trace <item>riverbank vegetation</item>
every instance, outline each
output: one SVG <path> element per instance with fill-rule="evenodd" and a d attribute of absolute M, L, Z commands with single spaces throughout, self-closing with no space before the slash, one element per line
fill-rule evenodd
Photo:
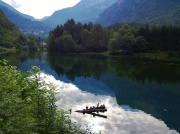
<path fill-rule="evenodd" d="M 75 53 L 94 52 L 96 53 L 108 51 L 112 55 L 117 55 L 121 54 L 126 55 L 131 55 L 135 53 L 160 53 L 158 52 L 168 53 L 172 55 L 177 52 L 180 52 L 180 26 L 165 26 L 167 25 L 159 26 L 154 26 L 135 24 L 129 24 L 125 23 L 112 25 L 106 28 L 101 26 L 100 24 L 96 24 L 90 23 L 86 24 L 81 24 L 80 22 L 76 23 L 73 19 L 69 19 L 65 24 L 60 26 L 58 25 L 55 29 L 51 31 L 47 40 L 47 48 L 49 52 L 62 53 Z"/>
<path fill-rule="evenodd" d="M 14 66 L 7 65 L 7 62 L 4 60 L 0 60 L 0 95 L 1 93 L 0 100 L 1 100 L 0 107 L 0 133 L 9 134 L 35 133 L 40 134 L 57 134 L 64 133 L 68 134 L 73 133 L 87 133 L 82 130 L 73 123 L 70 120 L 66 114 L 64 110 L 59 110 L 55 104 L 57 100 L 56 96 L 55 98 L 56 93 L 55 88 L 52 84 L 48 84 L 43 81 L 43 78 L 40 78 L 40 71 L 38 67 L 34 67 L 30 70 L 24 73 L 20 71 Z"/>

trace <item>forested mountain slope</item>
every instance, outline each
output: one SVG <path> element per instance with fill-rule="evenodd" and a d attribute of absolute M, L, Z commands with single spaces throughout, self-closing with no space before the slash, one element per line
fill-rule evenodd
<path fill-rule="evenodd" d="M 179 25 L 180 23 L 180 0 L 134 0 L 120 0 L 114 4 L 110 7 L 105 10 L 99 17 L 96 22 L 106 26 L 114 23 L 121 22 L 136 22 L 140 23 L 159 24 L 170 24 Z"/>
<path fill-rule="evenodd" d="M 11 22 L 7 19 L 3 12 L 0 10 L 0 47 L 6 47 L 11 45 L 20 34 L 20 32 L 16 26 Z"/>
<path fill-rule="evenodd" d="M 0 54 L 11 52 L 22 51 L 20 50 L 27 51 L 35 51 L 39 49 L 40 49 L 40 44 L 37 39 L 30 37 L 32 38 L 25 37 L 27 36 L 22 35 L 17 26 L 10 21 L 5 15 L 1 9 L 0 10 Z"/>
<path fill-rule="evenodd" d="M 64 24 L 67 20 L 72 18 L 77 22 L 89 22 L 89 21 L 93 22 L 98 18 L 99 14 L 103 12 L 103 11 L 114 3 L 118 1 L 116 0 L 81 0 L 79 3 L 72 7 L 63 9 L 55 12 L 49 18 L 42 20 L 42 21 L 52 25 L 52 26 L 56 26 L 60 24 Z"/>

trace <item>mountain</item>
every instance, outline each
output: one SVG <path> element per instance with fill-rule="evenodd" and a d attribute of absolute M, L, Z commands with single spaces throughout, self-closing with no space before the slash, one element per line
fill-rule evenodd
<path fill-rule="evenodd" d="M 14 24 L 10 21 L 9 20 L 5 15 L 1 9 L 0 10 L 0 32 L 1 34 L 0 35 L 5 34 L 8 32 L 11 32 L 12 34 L 13 36 L 13 34 L 17 35 L 21 33 L 20 32 L 16 25 Z M 1 38 L 0 40 L 1 42 Z"/>
<path fill-rule="evenodd" d="M 11 53 L 15 53 L 20 51 L 27 52 L 33 52 L 40 49 L 41 46 L 38 39 L 36 38 L 30 37 L 30 38 L 22 34 L 21 33 L 17 26 L 8 19 L 5 15 L 1 9 L 0 10 L 0 55 L 3 54 Z"/>
<path fill-rule="evenodd" d="M 77 22 L 82 22 L 82 23 L 91 21 L 92 22 L 93 22 L 98 18 L 99 14 L 103 12 L 103 11 L 114 3 L 118 1 L 116 0 L 81 0 L 79 3 L 72 7 L 63 9 L 55 12 L 48 18 L 43 20 L 42 21 L 52 25 L 52 26 L 56 26 L 60 24 L 64 24 L 67 20 L 72 18 Z"/>
<path fill-rule="evenodd" d="M 144 0 L 120 0 L 114 4 L 110 7 L 106 9 L 103 13 L 101 13 L 99 17 L 96 21 L 96 23 L 99 23 L 105 26 L 110 25 L 114 23 L 121 22 L 136 22 L 140 23 L 159 24 L 170 24 L 179 25 L 180 23 L 180 0 L 148 0 L 150 1 Z"/>
<path fill-rule="evenodd" d="M 51 27 L 47 24 L 43 23 L 44 22 L 35 21 L 35 19 L 33 19 L 33 17 L 23 14 L 19 12 L 15 9 L 9 5 L 0 0 L 0 9 L 2 10 L 9 20 L 16 24 L 20 30 L 24 33 L 29 34 L 35 34 L 39 35 L 46 34 L 50 31 Z"/>
<path fill-rule="evenodd" d="M 4 14 L 2 10 L 0 8 L 0 54 L 6 50 L 6 48 L 12 48 L 12 46 L 15 46 L 14 43 L 19 36 L 20 34 L 20 32 L 16 25 L 9 21 L 8 19 Z"/>

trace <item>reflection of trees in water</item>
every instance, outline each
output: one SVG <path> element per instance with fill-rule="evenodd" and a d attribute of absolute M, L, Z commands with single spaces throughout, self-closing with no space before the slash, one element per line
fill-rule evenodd
<path fill-rule="evenodd" d="M 144 111 L 149 114 L 153 115 L 155 117 L 164 121 L 168 126 L 177 130 L 179 129 L 178 122 L 179 124 L 179 116 L 180 110 L 178 106 L 180 105 L 180 98 L 179 100 L 180 93 L 178 88 L 180 80 L 180 65 L 176 64 L 171 64 L 152 62 L 141 61 L 123 60 L 119 60 L 107 58 L 97 57 L 85 57 L 81 55 L 71 56 L 64 56 L 66 55 L 57 56 L 47 55 L 47 61 L 49 62 L 52 69 L 55 70 L 58 75 L 66 75 L 67 78 L 73 81 L 77 77 L 92 77 L 103 82 L 111 89 L 115 91 L 117 101 L 119 105 L 127 104 L 133 108 L 137 108 Z"/>
<path fill-rule="evenodd" d="M 128 105 L 133 108 L 136 108 L 150 114 L 158 119 L 160 119 L 164 121 L 168 126 L 168 127 L 173 128 L 178 131 L 180 132 L 179 124 L 179 120 L 180 106 L 179 108 L 180 102 L 180 90 L 179 92 L 180 83 L 176 83 L 176 84 L 172 83 L 164 84 L 159 84 L 155 82 L 149 82 L 147 81 L 142 84 L 132 80 L 120 78 L 116 77 L 113 73 L 108 73 L 103 75 L 106 75 L 102 77 L 102 81 L 107 84 L 107 86 L 114 90 L 114 91 L 116 95 L 117 103 L 120 105 Z"/>
<path fill-rule="evenodd" d="M 18 53 L 9 53 L 2 55 L 0 55 L 0 60 L 3 59 L 4 59 L 8 60 L 8 64 L 15 66 L 19 68 L 21 67 L 22 63 L 23 63 L 28 60 L 33 59 L 37 59 L 38 57 L 40 61 L 41 59 L 42 53 L 40 52 L 30 52 L 32 53 L 28 52 L 30 53 L 26 52 L 20 52 Z"/>
<path fill-rule="evenodd" d="M 119 105 L 125 104 L 130 106 L 133 108 L 137 108 L 144 111 L 149 114 L 151 114 L 155 117 L 164 121 L 169 126 L 178 130 L 179 117 L 180 109 L 178 106 L 180 105 L 180 94 L 179 90 L 180 82 L 180 64 L 170 64 L 153 62 L 141 61 L 135 61 L 128 59 L 114 59 L 102 57 L 95 55 L 91 56 L 84 55 L 61 55 L 57 56 L 53 55 L 47 55 L 47 60 L 51 69 L 55 71 L 59 75 L 65 75 L 68 79 L 73 81 L 77 77 L 91 77 L 104 83 L 111 89 L 113 89 L 116 95 L 116 98 Z M 10 64 L 20 67 L 23 62 L 32 59 L 37 59 L 41 60 L 42 56 L 40 54 L 36 53 L 29 55 L 25 53 L 21 53 L 16 55 L 5 55 L 6 59 L 10 60 Z"/>
<path fill-rule="evenodd" d="M 107 70 L 106 65 L 106 60 L 99 59 L 92 57 L 88 58 L 84 58 L 77 56 L 63 56 L 65 55 L 57 56 L 49 56 L 48 54 L 47 59 L 48 63 L 49 62 L 51 68 L 54 69 L 59 76 L 62 75 L 66 75 L 67 78 L 73 81 L 75 78 L 76 77 L 92 77 L 96 79 L 99 79 L 103 73 Z"/>
<path fill-rule="evenodd" d="M 113 60 L 109 58 L 109 59 L 99 56 L 94 56 L 96 55 L 91 56 L 77 55 L 69 56 L 65 55 L 55 56 L 49 55 L 47 56 L 47 60 L 49 63 L 51 68 L 56 71 L 56 72 L 59 76 L 62 75 L 66 75 L 67 78 L 73 81 L 76 77 L 92 77 L 96 79 L 98 79 L 106 72 L 111 72 L 115 74 L 119 77 L 121 78 L 125 78 L 137 81 L 143 83 L 146 81 L 153 81 L 159 83 L 175 83 L 180 81 L 180 65 L 178 64 L 169 64 L 153 62 L 139 61 L 133 61 L 128 59 L 124 60 Z"/>
<path fill-rule="evenodd" d="M 120 62 L 114 61 L 109 61 L 108 66 L 109 71 L 114 73 L 118 76 L 122 78 L 125 78 L 138 81 L 144 83 L 145 81 L 149 81 L 151 82 L 153 81 L 159 83 L 173 83 L 180 82 L 180 64 L 169 64 L 161 63 L 153 62 L 155 63 L 149 62 L 145 62 L 147 61 L 141 62 L 124 62 L 118 61 Z"/>
<path fill-rule="evenodd" d="M 180 109 L 179 107 L 180 103 L 180 99 L 178 99 L 180 95 L 179 89 L 180 85 L 180 84 L 178 84 L 180 80 L 180 75 L 178 65 L 169 65 L 157 64 L 157 65 L 150 63 L 152 64 L 131 63 L 132 66 L 128 65 L 123 65 L 115 66 L 119 69 L 114 69 L 119 77 L 123 78 L 127 78 L 125 79 L 111 80 L 112 78 L 108 80 L 105 81 L 108 83 L 112 83 L 110 86 L 115 92 L 118 104 L 120 105 L 125 104 L 127 104 L 134 108 L 137 108 L 146 112 L 147 113 L 151 114 L 155 117 L 164 121 L 169 127 L 174 128 L 179 131 L 179 125 L 178 127 Z M 135 83 L 138 81 L 142 83 L 142 84 Z M 118 73 L 116 70 L 120 69 Z M 129 79 L 131 80 L 133 81 L 129 81 Z"/>

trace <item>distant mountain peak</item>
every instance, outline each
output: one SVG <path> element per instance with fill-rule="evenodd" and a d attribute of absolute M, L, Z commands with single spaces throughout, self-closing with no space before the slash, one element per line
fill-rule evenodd
<path fill-rule="evenodd" d="M 118 4 L 121 4 L 123 1 L 124 0 L 118 0 Z"/>
<path fill-rule="evenodd" d="M 87 5 L 86 5 L 86 8 L 89 7 L 105 2 L 106 0 L 84 0 L 84 3 L 86 3 Z M 88 4 L 87 3 L 88 3 Z"/>
<path fill-rule="evenodd" d="M 84 23 L 91 22 L 89 21 L 93 22 L 97 19 L 100 14 L 101 13 L 107 8 L 109 7 L 116 2 L 118 1 L 116 0 L 82 0 L 74 6 L 69 8 L 64 9 L 57 11 L 54 12 L 49 18 L 42 20 L 44 22 L 52 25 L 55 26 L 62 24 L 63 24 L 69 19 L 73 18 L 75 21 Z"/>
<path fill-rule="evenodd" d="M 124 22 L 134 22 L 139 23 L 160 24 L 168 24 L 179 25 L 180 23 L 180 0 L 149 0 L 151 1 L 143 0 L 117 0 L 119 1 L 108 8 L 102 13 L 100 15 L 96 22 L 97 23 L 99 23 L 105 26 L 110 25 L 115 23 Z"/>

